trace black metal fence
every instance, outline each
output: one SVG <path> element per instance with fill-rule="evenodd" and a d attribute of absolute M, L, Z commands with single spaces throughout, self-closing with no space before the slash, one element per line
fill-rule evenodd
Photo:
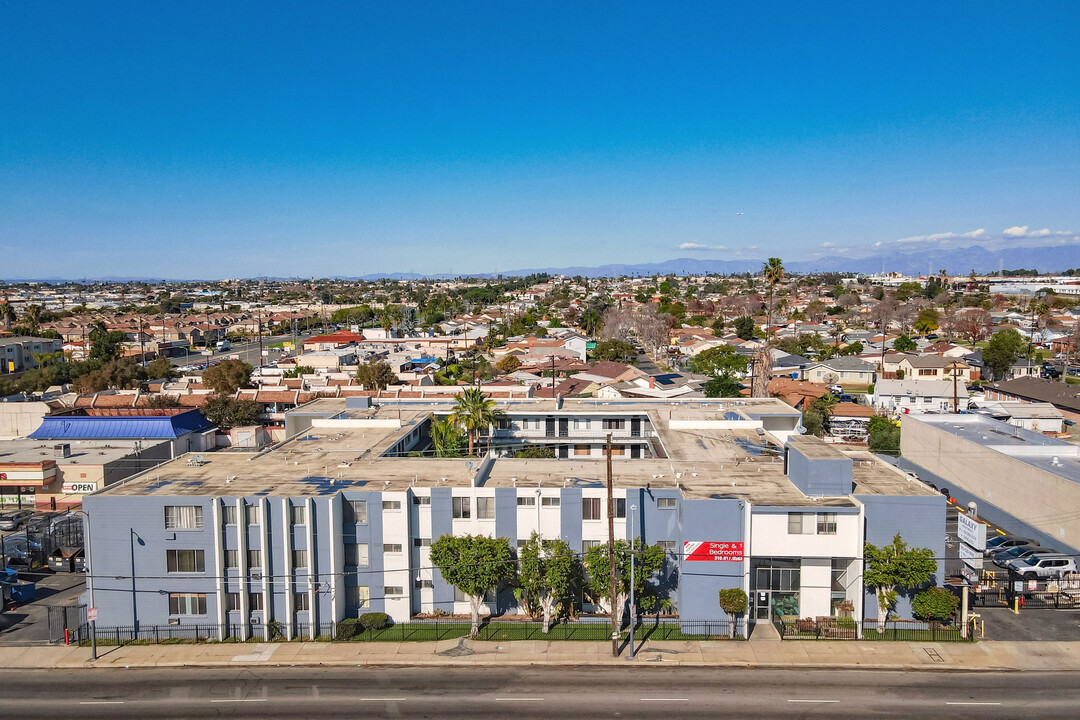
<path fill-rule="evenodd" d="M 291 628 L 273 621 L 268 624 L 233 624 L 153 625 L 96 627 L 97 643 L 104 645 L 218 642 L 312 640 L 312 626 L 301 622 Z M 316 625 L 314 637 L 318 641 L 381 642 L 407 642 L 436 641 L 469 637 L 472 625 L 468 620 L 448 619 L 413 620 L 377 629 L 363 629 L 352 623 L 324 623 Z M 605 641 L 611 638 L 609 622 L 584 621 L 554 622 L 545 634 L 542 622 L 496 621 L 484 620 L 475 639 L 483 641 L 545 640 L 558 641 Z M 733 622 L 727 619 L 717 620 L 641 619 L 633 631 L 637 641 L 742 639 L 746 637 L 744 619 L 740 618 Z M 90 638 L 90 626 L 85 623 L 70 633 L 70 641 L 86 644 Z M 620 637 L 624 639 L 630 634 L 625 629 Z"/>
<path fill-rule="evenodd" d="M 864 640 L 954 642 L 965 642 L 973 639 L 961 637 L 961 627 L 954 625 L 945 625 L 914 620 L 890 619 L 882 623 L 874 619 L 865 619 L 858 621 L 852 618 L 832 617 L 789 619 L 774 615 L 773 622 L 783 640 L 854 640 L 860 638 Z"/>
<path fill-rule="evenodd" d="M 1042 609 L 1070 609 L 1080 607 L 1080 574 L 1070 574 L 1060 579 L 1038 580 L 1018 580 L 1019 585 L 1014 585 L 1014 594 L 1018 599 L 1019 608 Z"/>
<path fill-rule="evenodd" d="M 60 548 L 64 548 L 70 551 L 81 550 L 83 546 L 83 523 L 80 514 L 64 513 L 51 518 L 48 524 L 7 534 L 0 546 L 0 567 L 14 567 L 34 569 L 48 566 L 49 556 Z"/>

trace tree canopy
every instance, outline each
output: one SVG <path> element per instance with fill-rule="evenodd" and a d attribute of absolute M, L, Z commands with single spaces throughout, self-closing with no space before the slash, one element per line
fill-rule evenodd
<path fill-rule="evenodd" d="M 260 406 L 256 401 L 249 399 L 239 399 L 223 394 L 212 394 L 206 401 L 201 409 L 202 414 L 213 423 L 223 429 L 259 424 Z"/>
<path fill-rule="evenodd" d="M 209 367 L 203 372 L 202 379 L 203 383 L 219 394 L 231 395 L 241 388 L 249 386 L 252 366 L 240 360 L 231 358 L 221 361 L 218 365 Z"/>
<path fill-rule="evenodd" d="M 608 605 L 615 614 L 617 626 L 621 626 L 623 612 L 629 596 L 630 586 L 630 544 L 622 539 L 615 541 L 616 581 L 617 596 L 613 604 L 610 595 L 609 556 L 607 544 L 603 544 L 592 547 L 586 553 L 584 559 L 586 574 L 586 591 L 595 603 Z M 666 561 L 666 551 L 659 545 L 644 545 L 638 537 L 634 539 L 635 562 L 635 597 L 637 604 L 646 612 L 658 607 L 661 600 L 659 589 L 651 580 L 652 576 L 662 571 Z"/>
<path fill-rule="evenodd" d="M 1011 366 L 1025 353 L 1025 341 L 1015 329 L 1007 328 L 996 333 L 991 337 L 987 347 L 983 349 L 982 354 L 984 365 L 991 370 L 995 379 L 1003 379 Z"/>
<path fill-rule="evenodd" d="M 567 613 L 572 605 L 575 590 L 582 585 L 583 567 L 577 555 L 564 540 L 558 539 L 542 541 L 540 535 L 534 531 L 529 540 L 519 551 L 520 565 L 518 580 L 521 600 L 530 615 L 543 614 L 544 632 L 549 632 L 552 617 L 556 612 Z"/>
<path fill-rule="evenodd" d="M 878 601 L 878 619 L 879 629 L 883 628 L 889 613 L 895 604 L 899 591 L 904 590 L 913 590 L 929 582 L 937 570 L 937 563 L 931 550 L 926 548 L 910 548 L 898 532 L 891 543 L 880 548 L 868 542 L 864 547 L 864 584 L 874 590 Z"/>
<path fill-rule="evenodd" d="M 753 319 L 750 315 L 745 315 L 737 318 L 734 322 L 734 328 L 738 337 L 743 340 L 749 340 L 753 338 L 756 327 Z"/>
<path fill-rule="evenodd" d="M 472 625 L 470 637 L 475 637 L 479 629 L 479 609 L 485 595 L 512 580 L 515 574 L 515 568 L 509 541 L 505 538 L 492 538 L 480 535 L 468 535 L 462 536 L 444 535 L 432 542 L 430 549 L 431 563 L 438 568 L 444 580 L 469 598 Z"/>
<path fill-rule="evenodd" d="M 381 359 L 372 359 L 367 362 L 359 365 L 355 374 L 355 379 L 367 390 L 385 390 L 388 386 L 397 382 L 398 377 L 388 362 Z"/>

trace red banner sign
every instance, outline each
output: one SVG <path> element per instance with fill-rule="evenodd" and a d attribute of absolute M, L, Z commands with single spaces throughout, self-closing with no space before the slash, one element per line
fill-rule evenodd
<path fill-rule="evenodd" d="M 684 560 L 689 561 L 723 561 L 742 562 L 744 558 L 744 542 L 689 541 L 685 541 L 684 546 Z"/>

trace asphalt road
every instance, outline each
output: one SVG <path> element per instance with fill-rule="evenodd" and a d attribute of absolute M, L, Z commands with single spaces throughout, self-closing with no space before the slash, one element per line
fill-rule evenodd
<path fill-rule="evenodd" d="M 881 718 L 1075 718 L 1080 694 L 1080 673 L 909 673 L 862 671 L 793 671 L 646 667 L 630 668 L 568 668 L 534 667 L 343 669 L 304 668 L 35 671 L 5 670 L 0 703 L 0 717 L 13 718 L 309 718 L 558 718 L 647 717 L 773 719 L 778 717 Z"/>
<path fill-rule="evenodd" d="M 263 364 L 259 354 L 259 342 L 256 340 L 252 342 L 234 343 L 228 351 L 216 352 L 209 356 L 201 354 L 202 350 L 192 349 L 189 355 L 170 358 L 173 364 L 177 366 L 202 363 L 213 360 L 221 360 L 233 355 L 239 355 L 241 360 L 255 366 Z M 269 345 L 285 341 L 292 341 L 294 336 L 290 334 L 263 336 L 263 348 L 270 351 L 267 361 L 274 361 L 281 357 L 281 349 L 271 349 Z M 316 334 L 312 331 L 295 335 L 298 343 Z"/>

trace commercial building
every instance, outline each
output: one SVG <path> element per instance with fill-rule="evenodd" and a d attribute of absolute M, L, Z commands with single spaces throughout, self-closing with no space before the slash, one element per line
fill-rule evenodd
<path fill-rule="evenodd" d="M 286 415 L 288 441 L 260 453 L 210 453 L 197 463 L 185 456 L 85 498 L 99 625 L 201 624 L 216 627 L 222 636 L 269 633 L 269 621 L 279 622 L 286 637 L 315 635 L 328 623 L 369 611 L 383 611 L 400 621 L 424 612 L 468 613 L 468 602 L 444 581 L 428 557 L 431 542 L 444 534 L 502 536 L 518 547 L 534 533 L 563 540 L 579 553 L 608 540 L 605 444 L 611 436 L 616 538 L 638 537 L 667 549 L 668 565 L 659 578 L 682 619 L 719 619 L 718 589 L 739 586 L 751 596 L 751 618 L 767 622 L 773 612 L 806 616 L 832 615 L 841 601 L 851 601 L 856 616 L 877 614 L 862 585 L 863 542 L 888 543 L 898 531 L 910 543 L 944 557 L 945 503 L 943 496 L 866 452 L 844 452 L 799 433 L 799 413 L 778 400 L 619 401 L 528 399 L 500 402 L 505 417 L 479 445 L 477 459 L 431 457 L 429 431 L 431 420 L 452 411 L 454 398 L 388 401 L 373 407 L 368 398 L 318 400 Z M 513 591 L 504 588 L 488 597 L 488 613 L 516 611 Z M 514 451 L 537 445 L 552 449 L 553 458 L 513 458 Z"/>
<path fill-rule="evenodd" d="M 1063 441 L 979 414 L 903 416 L 901 428 L 901 449 L 903 457 L 950 483 L 949 488 L 959 488 L 978 498 L 981 506 L 986 503 L 1052 538 L 1059 549 L 1080 547 L 1080 515 L 1075 510 L 1080 507 L 1080 446 Z"/>

